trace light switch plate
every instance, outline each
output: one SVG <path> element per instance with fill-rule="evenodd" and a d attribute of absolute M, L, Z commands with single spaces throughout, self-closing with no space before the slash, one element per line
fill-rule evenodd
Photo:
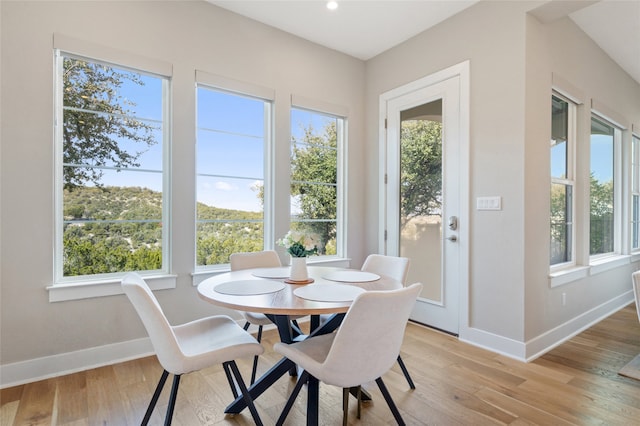
<path fill-rule="evenodd" d="M 492 196 L 488 197 L 477 197 L 477 210 L 502 210 L 501 203 L 501 196 Z"/>

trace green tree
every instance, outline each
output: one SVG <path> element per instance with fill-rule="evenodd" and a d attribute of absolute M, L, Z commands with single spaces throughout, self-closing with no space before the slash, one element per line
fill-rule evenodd
<path fill-rule="evenodd" d="M 143 150 L 156 143 L 152 133 L 152 127 L 139 120 L 131 118 L 135 113 L 130 109 L 137 106 L 119 92 L 126 80 L 138 85 L 145 85 L 138 74 L 120 71 L 108 66 L 76 59 L 65 57 L 63 63 L 63 98 L 64 112 L 63 135 L 63 160 L 64 164 L 85 165 L 87 167 L 64 167 L 63 177 L 65 189 L 92 183 L 99 187 L 103 172 L 97 167 L 106 165 L 117 167 L 138 166 L 137 161 Z M 142 151 L 129 152 L 118 143 L 119 140 L 127 140 L 141 145 Z"/>
<path fill-rule="evenodd" d="M 304 129 L 303 137 L 299 140 L 294 137 L 292 143 L 291 168 L 291 196 L 297 200 L 300 210 L 298 217 L 299 222 L 292 224 L 293 228 L 302 229 L 317 234 L 321 242 L 319 249 L 319 254 L 335 254 L 336 223 L 337 201 L 337 137 L 335 121 L 331 121 L 318 133 L 311 125 Z M 333 253 L 328 250 L 332 248 Z"/>
<path fill-rule="evenodd" d="M 614 233 L 613 226 L 614 202 L 613 179 L 601 183 L 592 173 L 590 177 L 590 254 L 596 254 L 612 252 L 614 250 L 613 243 L 613 237 Z"/>
<path fill-rule="evenodd" d="M 405 226 L 411 219 L 420 216 L 441 215 L 442 189 L 442 124 L 434 121 L 420 120 L 407 120 L 402 122 L 401 135 L 401 227 Z"/>

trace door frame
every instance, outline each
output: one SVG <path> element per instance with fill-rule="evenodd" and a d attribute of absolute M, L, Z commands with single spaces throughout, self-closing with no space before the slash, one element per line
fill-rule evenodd
<path fill-rule="evenodd" d="M 387 134 L 386 130 L 387 106 L 388 102 L 397 98 L 455 77 L 459 79 L 459 177 L 459 221 L 460 225 L 458 233 L 459 255 L 459 285 L 458 292 L 459 338 L 464 340 L 469 330 L 469 285 L 470 219 L 470 88 L 470 62 L 467 60 L 381 94 L 379 100 L 379 145 L 378 149 L 379 159 L 379 212 L 378 253 L 387 254 L 386 226 L 387 222 L 387 152 Z"/>

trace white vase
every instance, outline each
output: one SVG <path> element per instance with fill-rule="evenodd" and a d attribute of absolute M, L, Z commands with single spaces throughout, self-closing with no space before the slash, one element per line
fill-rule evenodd
<path fill-rule="evenodd" d="M 304 281 L 308 280 L 308 274 L 306 261 L 307 257 L 291 257 L 290 280 L 295 281 Z"/>

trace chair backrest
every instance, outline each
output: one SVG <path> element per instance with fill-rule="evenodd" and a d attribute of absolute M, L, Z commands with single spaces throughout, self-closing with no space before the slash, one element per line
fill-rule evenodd
<path fill-rule="evenodd" d="M 273 267 L 277 267 L 282 266 L 280 259 L 276 251 L 270 250 L 265 251 L 236 253 L 231 254 L 230 259 L 230 267 L 232 271 L 252 268 Z"/>
<path fill-rule="evenodd" d="M 324 362 L 323 369 L 328 375 L 322 379 L 329 384 L 342 387 L 351 387 L 374 380 L 386 373 L 394 364 L 400 352 L 405 330 L 411 311 L 422 288 L 422 284 L 416 283 L 408 287 L 386 291 L 368 291 L 358 295 L 352 304 L 335 336 L 332 346 Z"/>
<path fill-rule="evenodd" d="M 366 259 L 361 269 L 363 271 L 370 272 L 378 274 L 385 275 L 398 281 L 405 285 L 410 261 L 409 258 L 376 254 L 371 254 Z"/>
<path fill-rule="evenodd" d="M 121 282 L 121 286 L 133 305 L 147 331 L 159 361 L 163 368 L 173 374 L 181 374 L 182 365 L 181 361 L 184 357 L 172 328 L 163 312 L 161 307 L 145 281 L 139 274 L 131 272 L 124 276 Z"/>
<path fill-rule="evenodd" d="M 632 274 L 632 280 L 635 299 L 636 309 L 638 316 L 639 322 L 640 320 L 640 271 L 637 271 Z"/>

